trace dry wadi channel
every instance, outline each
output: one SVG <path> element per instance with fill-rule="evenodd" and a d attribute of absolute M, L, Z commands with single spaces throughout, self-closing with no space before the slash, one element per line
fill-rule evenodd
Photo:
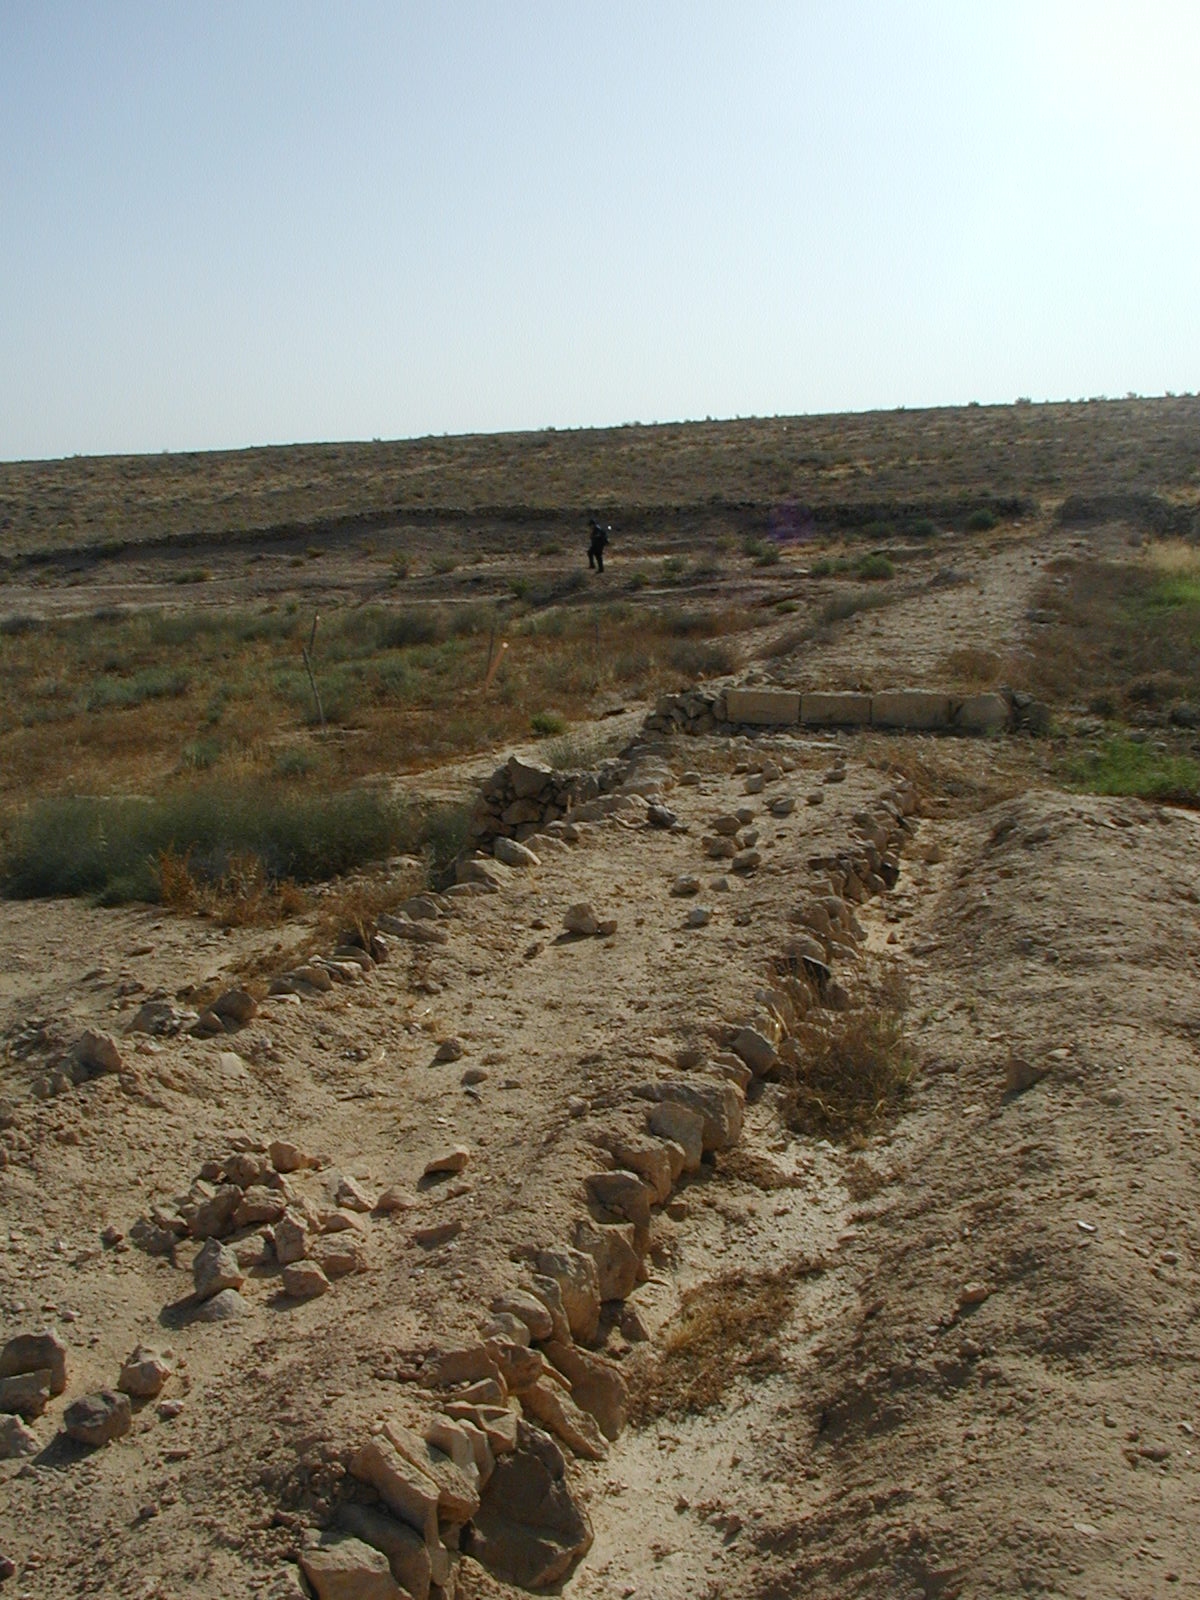
<path fill-rule="evenodd" d="M 1190 812 L 1018 785 L 972 806 L 1024 733 L 970 728 L 948 701 L 934 731 L 813 725 L 800 702 L 764 726 L 713 694 L 662 703 L 616 759 L 567 781 L 514 757 L 483 787 L 457 882 L 302 960 L 279 937 L 266 998 L 254 1001 L 235 978 L 264 937 L 142 910 L 41 902 L 6 906 L 0 936 L 6 1054 L 0 1136 L 4 1591 L 19 1596 L 474 1597 L 549 1591 L 592 1597 L 1142 1595 L 1200 1590 L 1195 1523 L 1196 1224 L 1197 825 Z M 901 1018 L 912 1075 L 893 1113 L 852 1144 L 792 1131 L 789 1063 L 845 1022 L 886 1005 Z"/>

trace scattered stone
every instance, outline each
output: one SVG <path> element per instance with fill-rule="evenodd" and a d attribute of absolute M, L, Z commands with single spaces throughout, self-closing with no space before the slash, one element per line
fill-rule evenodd
<path fill-rule="evenodd" d="M 440 1043 L 434 1057 L 435 1062 L 442 1063 L 454 1062 L 460 1059 L 464 1052 L 464 1046 L 458 1037 L 448 1037 Z"/>
<path fill-rule="evenodd" d="M 701 888 L 701 880 L 692 874 L 678 877 L 674 882 L 670 892 L 673 897 L 687 897 L 697 894 Z"/>
<path fill-rule="evenodd" d="M 51 1375 L 49 1368 L 21 1373 L 0 1379 L 0 1414 L 15 1414 L 29 1421 L 42 1415 L 49 1401 L 51 1392 Z"/>
<path fill-rule="evenodd" d="M 162 998 L 148 1000 L 140 1007 L 127 1027 L 127 1032 L 162 1037 L 174 1037 L 198 1021 L 198 1012 L 179 1008 Z"/>
<path fill-rule="evenodd" d="M 271 1143 L 268 1148 L 268 1155 L 271 1165 L 277 1173 L 286 1174 L 316 1166 L 316 1159 L 305 1153 L 296 1145 L 288 1141 L 279 1140 Z"/>
<path fill-rule="evenodd" d="M 197 1313 L 194 1320 L 207 1323 L 214 1323 L 241 1318 L 249 1313 L 249 1305 L 237 1289 L 230 1288 L 223 1290 L 204 1302 Z"/>
<path fill-rule="evenodd" d="M 388 1215 L 414 1208 L 418 1202 L 415 1196 L 401 1185 L 391 1185 L 384 1189 L 377 1200 L 375 1210 L 382 1215 Z"/>
<path fill-rule="evenodd" d="M 600 923 L 591 905 L 587 903 L 581 903 L 570 906 L 564 917 L 564 927 L 567 932 L 586 937 L 596 936 L 599 932 Z"/>
<path fill-rule="evenodd" d="M 780 818 L 786 817 L 794 812 L 796 804 L 795 798 L 791 796 L 777 796 L 769 802 L 768 808 L 773 815 Z"/>
<path fill-rule="evenodd" d="M 253 1185 L 246 1190 L 233 1216 L 234 1229 L 239 1229 L 277 1221 L 287 1208 L 287 1198 L 280 1190 L 267 1188 L 260 1185 Z"/>
<path fill-rule="evenodd" d="M 170 1363 L 154 1350 L 139 1344 L 123 1364 L 118 1381 L 118 1389 L 134 1398 L 143 1399 L 153 1398 L 159 1394 L 173 1371 Z"/>
<path fill-rule="evenodd" d="M 762 792 L 765 786 L 765 780 L 762 773 L 750 773 L 744 780 L 744 791 L 747 795 L 756 794 Z"/>
<path fill-rule="evenodd" d="M 963 1285 L 959 1292 L 957 1305 L 961 1308 L 982 1304 L 989 1297 L 991 1292 L 990 1288 L 986 1283 L 979 1281 L 972 1281 Z"/>
<path fill-rule="evenodd" d="M 351 1230 L 338 1232 L 318 1239 L 312 1244 L 310 1258 L 320 1266 L 328 1278 L 332 1279 L 367 1270 L 369 1263 L 368 1244 L 360 1233 Z"/>
<path fill-rule="evenodd" d="M 508 1312 L 498 1312 L 482 1322 L 480 1326 L 481 1335 L 488 1342 L 496 1341 L 528 1347 L 531 1341 L 529 1326 L 515 1315 Z"/>
<path fill-rule="evenodd" d="M 132 1419 L 131 1403 L 128 1395 L 107 1388 L 74 1400 L 64 1411 L 63 1421 L 66 1434 L 77 1442 L 94 1447 L 102 1446 L 123 1435 L 129 1431 Z"/>
<path fill-rule="evenodd" d="M 465 1224 L 460 1218 L 422 1226 L 415 1229 L 412 1235 L 413 1242 L 422 1248 L 431 1249 L 451 1241 L 462 1233 Z"/>
<path fill-rule="evenodd" d="M 434 922 L 422 919 L 414 920 L 381 913 L 378 919 L 378 925 L 387 932 L 415 943 L 444 945 L 449 942 L 448 930 Z M 477 884 L 466 881 L 459 887 L 495 887 L 495 879 L 482 868 L 483 881 Z M 471 866 L 480 866 L 480 863 L 470 863 Z"/>
<path fill-rule="evenodd" d="M 565 1477 L 566 1465 L 561 1451 L 549 1436 L 523 1422 L 519 1425 L 517 1448 L 498 1462 L 473 1523 L 468 1552 L 499 1579 L 533 1591 L 556 1583 L 591 1546 L 593 1534 L 585 1512 L 573 1498 Z"/>
<path fill-rule="evenodd" d="M 405 1600 L 405 1594 L 392 1575 L 388 1556 L 356 1537 L 327 1537 L 318 1546 L 302 1550 L 299 1555 L 299 1565 L 320 1600 Z"/>
<path fill-rule="evenodd" d="M 487 1080 L 490 1075 L 487 1069 L 477 1066 L 467 1068 L 463 1073 L 460 1082 L 465 1087 L 472 1087 Z"/>
<path fill-rule="evenodd" d="M 374 1207 L 374 1203 L 369 1194 L 358 1181 L 348 1175 L 339 1175 L 334 1195 L 335 1205 L 362 1214 L 369 1213 Z"/>
<path fill-rule="evenodd" d="M 0 1459 L 13 1459 L 34 1455 L 40 1450 L 40 1444 L 37 1436 L 20 1417 L 14 1414 L 2 1414 L 0 1418 Z"/>
<path fill-rule="evenodd" d="M 681 786 L 698 786 L 702 781 L 702 776 L 700 772 L 694 769 L 690 769 L 685 771 L 680 775 L 679 782 Z"/>
<path fill-rule="evenodd" d="M 737 844 L 735 838 L 716 835 L 706 835 L 701 838 L 701 847 L 708 858 L 714 860 L 732 860 L 738 852 Z"/>
<path fill-rule="evenodd" d="M 468 1165 L 471 1155 L 470 1147 L 458 1143 L 448 1151 L 431 1159 L 425 1166 L 423 1176 L 428 1177 L 441 1173 L 459 1173 Z"/>
<path fill-rule="evenodd" d="M 735 854 L 731 862 L 731 867 L 734 872 L 743 875 L 755 871 L 762 863 L 762 853 L 757 849 L 743 849 Z"/>
<path fill-rule="evenodd" d="M 689 928 L 700 928 L 706 926 L 711 922 L 713 914 L 711 907 L 697 906 L 690 909 L 685 920 L 685 925 Z"/>
<path fill-rule="evenodd" d="M 35 1333 L 19 1334 L 9 1339 L 0 1351 L 0 1379 L 28 1372 L 49 1372 L 49 1394 L 56 1395 L 64 1392 L 67 1382 L 66 1345 L 56 1333 L 47 1329 Z"/>
<path fill-rule="evenodd" d="M 319 1263 L 313 1259 L 304 1259 L 287 1264 L 283 1269 L 282 1276 L 283 1292 L 291 1299 L 311 1299 L 324 1294 L 330 1287 L 329 1279 Z"/>
<path fill-rule="evenodd" d="M 123 1060 L 115 1040 L 109 1035 L 88 1029 L 75 1044 L 73 1055 L 80 1066 L 88 1075 L 101 1075 L 121 1072 L 123 1065 Z"/>
<path fill-rule="evenodd" d="M 551 1317 L 551 1337 L 562 1342 L 569 1342 L 572 1336 L 558 1281 L 551 1277 L 535 1273 L 530 1278 L 529 1293 L 542 1304 Z"/>
<path fill-rule="evenodd" d="M 209 1238 L 195 1257 L 193 1264 L 193 1274 L 196 1299 L 202 1302 L 227 1289 L 239 1289 L 245 1281 L 245 1274 L 239 1265 L 234 1251 L 221 1245 L 217 1238 Z"/>
<path fill-rule="evenodd" d="M 235 1184 L 222 1184 L 214 1192 L 180 1207 L 180 1214 L 191 1237 L 202 1240 L 222 1236 L 231 1230 L 236 1211 L 243 1198 L 243 1191 Z"/>
<path fill-rule="evenodd" d="M 1031 1088 L 1048 1075 L 1051 1070 L 1050 1060 L 1035 1061 L 1013 1054 L 1007 1061 L 1005 1071 L 1005 1080 L 1006 1092 L 1010 1094 L 1020 1094 Z"/>
<path fill-rule="evenodd" d="M 678 818 L 676 814 L 665 806 L 659 803 L 651 803 L 647 809 L 647 820 L 651 826 L 666 830 L 672 829 L 678 825 Z"/>
<path fill-rule="evenodd" d="M 305 1217 L 295 1209 L 289 1207 L 271 1229 L 272 1240 L 276 1258 L 282 1267 L 305 1258 L 308 1252 L 309 1240 L 309 1225 Z"/>
<path fill-rule="evenodd" d="M 212 1004 L 210 1008 L 227 1026 L 242 1027 L 255 1018 L 258 1011 L 257 1003 L 249 993 L 243 990 L 235 989 L 224 992 Z"/>

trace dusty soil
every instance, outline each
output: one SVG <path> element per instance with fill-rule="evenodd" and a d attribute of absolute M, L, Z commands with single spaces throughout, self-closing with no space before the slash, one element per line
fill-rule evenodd
<path fill-rule="evenodd" d="M 434 1338 L 470 1337 L 494 1292 L 515 1283 L 522 1250 L 567 1240 L 604 1132 L 637 1110 L 636 1087 L 749 1011 L 793 931 L 787 915 L 822 878 L 810 861 L 844 847 L 857 812 L 915 771 L 923 797 L 896 888 L 859 908 L 867 941 L 835 971 L 852 1000 L 892 968 L 908 982 L 907 1029 L 919 1066 L 902 1114 L 857 1151 L 787 1132 L 773 1084 L 750 1098 L 741 1164 L 718 1162 L 682 1186 L 679 1215 L 656 1217 L 647 1279 L 632 1295 L 650 1340 L 608 1339 L 637 1395 L 687 1290 L 736 1269 L 795 1269 L 795 1299 L 770 1372 L 735 1380 L 716 1408 L 628 1428 L 601 1463 L 571 1466 L 597 1537 L 563 1592 L 589 1597 L 1143 1595 L 1200 1590 L 1195 1504 L 1197 1011 L 1194 1004 L 1200 823 L 1175 809 L 1065 795 L 1045 788 L 1028 743 L 779 734 L 750 741 L 680 740 L 663 750 L 667 801 L 687 831 L 659 830 L 636 803 L 523 871 L 499 868 L 501 892 L 458 902 L 444 947 L 401 945 L 361 983 L 300 1003 L 270 1000 L 244 1030 L 217 1043 L 125 1034 L 146 995 L 229 985 L 252 963 L 284 966 L 301 930 L 226 933 L 153 910 L 104 911 L 64 902 L 6 905 L 0 924 L 1 1143 L 0 1334 L 53 1325 L 69 1345 L 69 1388 L 35 1424 L 40 1453 L 0 1464 L 0 1551 L 16 1565 L 5 1591 L 22 1596 L 296 1596 L 295 1550 L 337 1495 L 341 1456 L 381 1416 L 420 1413 L 413 1358 Z M 172 1261 L 100 1239 L 167 1202 L 241 1137 L 293 1139 L 328 1164 L 305 1180 L 316 1197 L 339 1171 L 370 1189 L 404 1185 L 413 1208 L 366 1222 L 370 1266 L 309 1303 L 284 1300 L 273 1267 L 251 1273 L 244 1319 L 213 1325 L 194 1320 L 189 1247 Z M 956 579 L 847 621 L 832 645 L 773 664 L 781 679 L 932 683 L 951 643 L 1019 653 L 1037 580 L 1064 538 L 1032 527 L 1016 539 L 961 547 Z M 89 1453 L 57 1433 L 65 1402 L 107 1383 L 139 1341 L 174 1352 L 170 1415 L 147 1403 L 123 1440 Z M 90 1026 L 115 1034 L 125 1069 L 44 1100 L 33 1092 L 54 1051 Z M 757 808 L 763 865 L 725 890 L 698 842 L 712 816 L 742 803 Z M 563 911 L 584 899 L 618 923 L 608 939 L 563 940 Z M 424 1163 L 454 1141 L 473 1152 L 461 1182 L 421 1188 Z M 791 769 L 749 800 L 738 764 L 769 751 Z M 692 929 L 671 884 L 695 872 L 712 921 Z M 459 1595 L 516 1595 L 464 1559 Z M 430 1250 L 413 1239 L 426 1221 L 461 1221 L 459 1236 Z M 1021 1094 L 1006 1090 L 1014 1055 L 1045 1073 Z M 790 817 L 768 815 L 762 801 L 786 793 L 799 801 Z M 462 1059 L 435 1063 L 438 1042 L 460 1038 Z M 431 793 L 462 782 L 463 770 L 428 777 Z"/>

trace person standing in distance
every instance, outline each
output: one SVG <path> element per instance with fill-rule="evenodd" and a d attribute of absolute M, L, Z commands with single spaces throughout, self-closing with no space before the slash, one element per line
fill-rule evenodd
<path fill-rule="evenodd" d="M 611 529 L 593 518 L 589 520 L 590 540 L 588 551 L 589 568 L 604 572 L 604 550 L 609 540 Z"/>

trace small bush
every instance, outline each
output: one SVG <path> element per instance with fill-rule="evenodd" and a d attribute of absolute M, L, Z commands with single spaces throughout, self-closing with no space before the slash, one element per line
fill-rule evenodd
<path fill-rule="evenodd" d="M 856 567 L 856 576 L 863 581 L 877 581 L 891 579 L 895 572 L 894 565 L 887 555 L 881 552 L 873 552 L 861 558 Z"/>
<path fill-rule="evenodd" d="M 988 508 L 980 507 L 970 513 L 966 520 L 966 529 L 970 532 L 985 532 L 993 530 L 998 524 L 998 517 Z"/>
<path fill-rule="evenodd" d="M 555 736 L 563 734 L 567 727 L 566 719 L 556 712 L 550 711 L 540 711 L 532 715 L 530 721 L 531 730 L 539 738 Z"/>

